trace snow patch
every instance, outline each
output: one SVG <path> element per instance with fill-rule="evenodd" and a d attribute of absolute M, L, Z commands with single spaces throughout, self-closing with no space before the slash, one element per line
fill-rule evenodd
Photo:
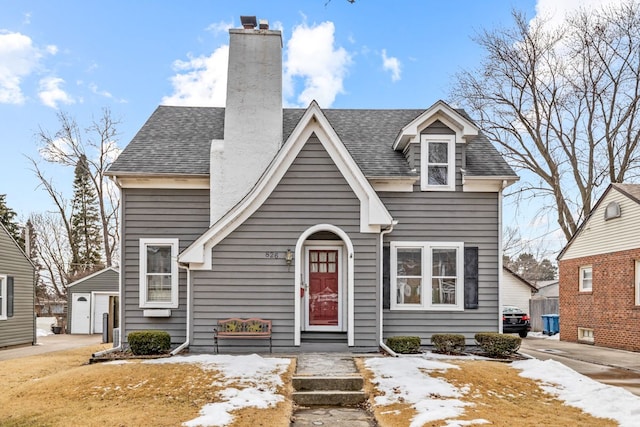
<path fill-rule="evenodd" d="M 568 405 L 576 407 L 596 417 L 609 418 L 618 422 L 621 427 L 630 427 L 637 426 L 640 415 L 640 397 L 634 395 L 623 388 L 607 385 L 591 379 L 578 373 L 561 363 L 553 360 L 545 360 L 532 359 L 524 361 L 513 362 L 512 367 L 521 370 L 520 376 L 540 381 L 542 389 L 562 400 Z"/>

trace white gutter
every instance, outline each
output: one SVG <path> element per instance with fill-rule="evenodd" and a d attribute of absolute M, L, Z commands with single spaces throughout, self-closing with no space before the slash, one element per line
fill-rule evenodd
<path fill-rule="evenodd" d="M 186 324 L 186 335 L 185 342 L 172 351 L 169 355 L 174 356 L 179 353 L 185 348 L 189 346 L 190 329 L 191 299 L 191 285 L 190 270 L 188 266 L 187 267 L 179 265 L 179 268 L 185 269 L 187 274 L 187 301 Z"/>
<path fill-rule="evenodd" d="M 503 270 L 503 232 L 502 228 L 503 224 L 502 212 L 503 196 L 503 190 L 507 187 L 508 183 L 506 180 L 503 180 L 501 188 L 498 193 L 498 259 L 498 328 L 498 332 L 503 333 L 502 308 L 502 302 Z"/>
<path fill-rule="evenodd" d="M 394 227 L 398 222 L 397 220 L 393 220 L 391 225 L 380 233 L 380 301 L 380 322 L 379 326 L 380 332 L 379 346 L 386 352 L 390 355 L 394 357 L 398 357 L 398 354 L 391 349 L 384 343 L 383 336 L 383 315 L 384 307 L 383 309 L 384 280 L 383 276 L 384 254 L 383 243 L 384 235 L 392 232 Z"/>

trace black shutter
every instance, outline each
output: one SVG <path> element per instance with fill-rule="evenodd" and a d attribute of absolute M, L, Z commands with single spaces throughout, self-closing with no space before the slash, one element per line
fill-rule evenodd
<path fill-rule="evenodd" d="M 383 297 L 383 309 L 390 309 L 390 246 L 384 246 L 383 249 Z"/>
<path fill-rule="evenodd" d="M 14 278 L 11 276 L 7 276 L 7 288 L 6 286 L 7 292 L 7 317 L 13 317 L 14 295 Z"/>
<path fill-rule="evenodd" d="M 478 309 L 478 247 L 464 247 L 464 295 L 465 309 Z"/>

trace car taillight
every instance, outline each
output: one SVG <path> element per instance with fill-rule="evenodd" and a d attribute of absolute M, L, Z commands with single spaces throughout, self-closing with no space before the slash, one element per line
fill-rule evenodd
<path fill-rule="evenodd" d="M 530 320 L 528 315 L 524 314 L 526 315 L 523 315 L 522 319 L 523 321 L 527 321 Z"/>

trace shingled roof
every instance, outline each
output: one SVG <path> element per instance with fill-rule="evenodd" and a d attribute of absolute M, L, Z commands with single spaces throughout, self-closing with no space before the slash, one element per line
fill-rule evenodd
<path fill-rule="evenodd" d="M 108 174 L 113 175 L 181 175 L 202 176 L 209 175 L 210 147 L 212 139 L 223 139 L 224 123 L 224 108 L 159 106 L 110 168 Z M 416 176 L 417 172 L 411 169 L 403 154 L 392 149 L 392 144 L 403 127 L 421 114 L 424 110 L 407 110 L 324 109 L 323 112 L 355 161 L 367 177 L 399 177 Z M 484 135 L 480 135 L 466 145 L 466 176 L 517 176 Z M 306 109 L 283 109 L 283 136 L 286 141 Z"/>

